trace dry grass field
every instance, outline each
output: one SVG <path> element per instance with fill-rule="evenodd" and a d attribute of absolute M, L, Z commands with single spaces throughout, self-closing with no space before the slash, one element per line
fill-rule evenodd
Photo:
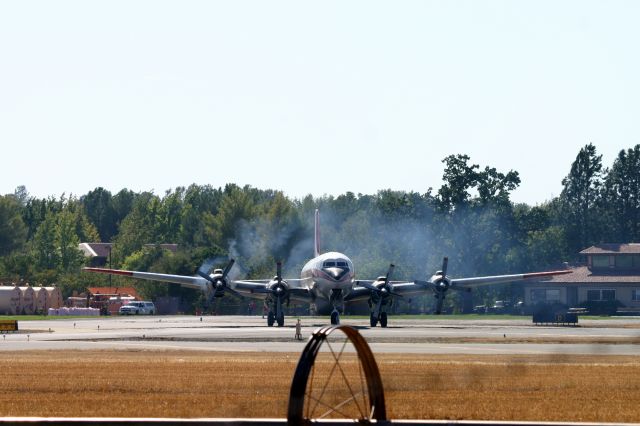
<path fill-rule="evenodd" d="M 0 353 L 0 416 L 129 417 L 286 417 L 289 388 L 299 354 L 265 353 L 93 351 L 54 352 L 31 352 Z M 600 356 L 552 357 L 520 356 L 482 356 L 379 354 L 375 356 L 384 382 L 388 417 L 399 419 L 474 419 L 557 421 L 640 422 L 640 357 Z"/>

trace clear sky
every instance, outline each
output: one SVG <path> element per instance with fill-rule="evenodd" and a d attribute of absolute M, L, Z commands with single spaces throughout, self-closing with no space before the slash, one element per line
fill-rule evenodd
<path fill-rule="evenodd" d="M 114 192 L 122 189 L 163 191 L 193 183 L 221 186 L 228 182 L 282 190 L 290 196 L 375 192 L 386 188 L 421 192 L 441 186 L 442 159 L 450 154 L 467 153 L 475 164 L 520 172 L 522 182 L 511 198 L 536 205 L 561 193 L 561 181 L 581 147 L 592 141 L 609 167 L 619 151 L 640 144 L 640 1 L 318 1 L 83 1 L 0 2 L 0 194 L 11 193 L 20 184 L 37 197 L 72 193 L 80 196 L 100 185 Z"/>

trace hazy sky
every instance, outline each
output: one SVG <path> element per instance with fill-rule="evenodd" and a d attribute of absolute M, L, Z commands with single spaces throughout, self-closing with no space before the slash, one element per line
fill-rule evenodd
<path fill-rule="evenodd" d="M 619 151 L 640 143 L 640 2 L 634 1 L 341 1 L 224 1 L 111 1 L 84 1 L 0 2 L 0 194 L 13 192 L 16 186 L 24 184 L 33 196 L 82 195 L 99 185 L 115 192 L 125 187 L 135 191 L 154 190 L 158 195 L 169 189 L 194 183 L 221 186 L 228 182 L 282 190 L 291 197 L 356 192 L 372 194 L 381 188 L 424 192 L 441 185 L 442 159 L 450 154 L 465 153 L 482 166 L 491 165 L 502 171 L 517 170 L 523 180 L 512 199 L 535 205 L 559 194 L 562 181 L 580 148 L 592 141 L 609 167 Z"/>

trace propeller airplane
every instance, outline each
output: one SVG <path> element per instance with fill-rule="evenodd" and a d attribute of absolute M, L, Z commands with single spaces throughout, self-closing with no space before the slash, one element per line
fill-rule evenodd
<path fill-rule="evenodd" d="M 435 314 L 441 314 L 445 297 L 449 290 L 468 292 L 474 287 L 532 279 L 537 279 L 573 272 L 568 270 L 480 277 L 460 278 L 452 278 L 447 275 L 448 258 L 444 258 L 442 268 L 427 280 L 403 281 L 390 281 L 395 266 L 391 264 L 386 274 L 374 280 L 356 280 L 352 260 L 342 253 L 335 252 L 320 253 L 319 212 L 315 210 L 314 257 L 304 265 L 299 279 L 283 279 L 281 262 L 277 263 L 276 275 L 271 279 L 247 280 L 232 280 L 228 276 L 235 262 L 232 258 L 224 269 L 216 269 L 210 274 L 212 265 L 206 262 L 198 269 L 195 276 L 189 276 L 88 267 L 83 271 L 125 276 L 133 278 L 178 284 L 184 287 L 196 289 L 204 292 L 209 303 L 216 297 L 222 297 L 227 292 L 237 295 L 263 300 L 268 310 L 267 325 L 272 326 L 277 323 L 280 327 L 284 325 L 284 307 L 292 300 L 310 303 L 313 311 L 319 314 L 329 314 L 331 324 L 339 324 L 345 302 L 367 300 L 370 307 L 370 324 L 373 328 L 379 323 L 381 327 L 388 327 L 387 311 L 392 306 L 394 298 L 415 294 L 433 293 L 436 299 Z"/>

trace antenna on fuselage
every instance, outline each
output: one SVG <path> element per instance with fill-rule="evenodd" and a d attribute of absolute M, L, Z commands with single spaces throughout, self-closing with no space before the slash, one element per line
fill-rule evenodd
<path fill-rule="evenodd" d="M 316 257 L 320 256 L 320 240 L 319 219 L 319 211 L 317 208 L 315 211 L 315 217 L 314 238 L 314 257 Z"/>

